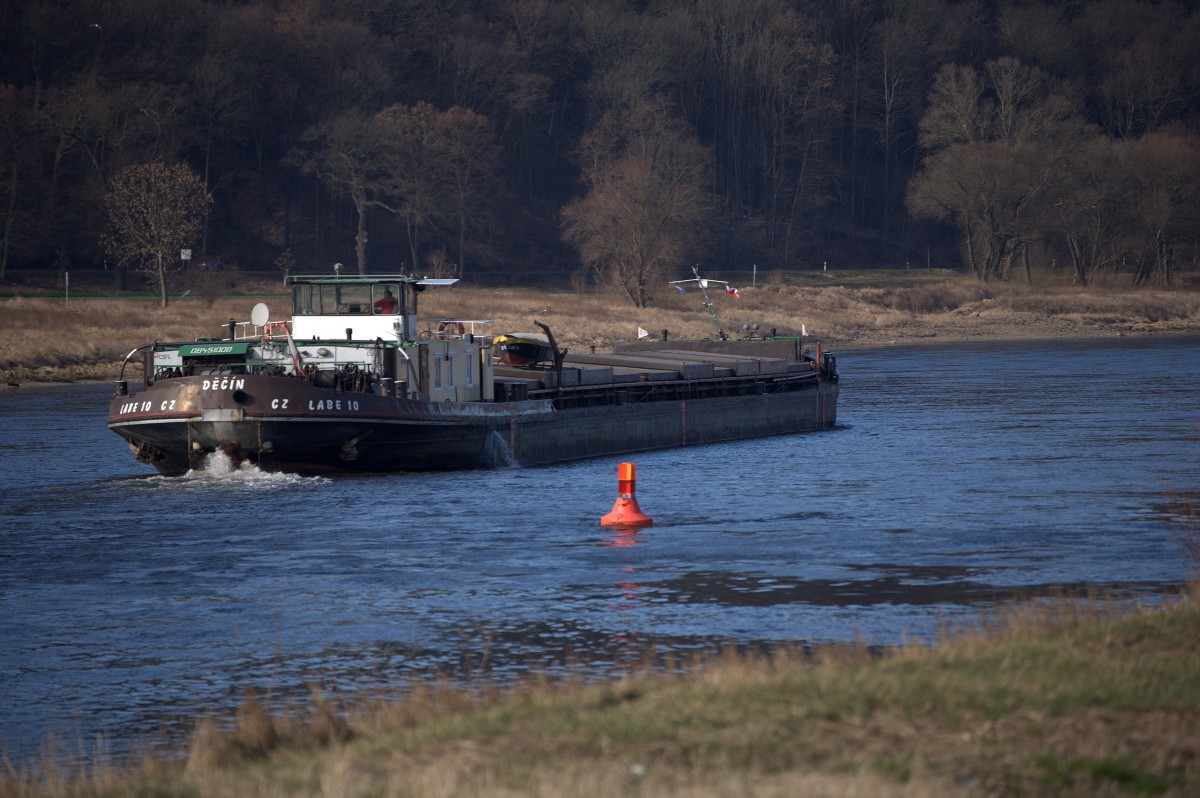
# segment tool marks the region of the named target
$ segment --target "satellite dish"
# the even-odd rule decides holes
[[[251,315],[251,323],[258,327],[265,327],[269,320],[269,309],[266,304],[260,302],[253,307]]]

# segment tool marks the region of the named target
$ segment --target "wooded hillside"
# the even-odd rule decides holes
[[[1174,269],[1195,268],[1200,230],[1200,21],[1193,0],[964,0],[171,0],[2,0],[0,24],[0,270],[139,266],[108,251],[113,182],[126,168],[158,162],[188,166],[213,197],[194,247],[195,261],[258,269],[287,265],[324,272],[336,260],[364,271],[410,271],[513,281],[608,280],[641,304],[640,287],[698,263],[707,270],[932,265],[971,269],[983,280],[1017,279],[1053,267],[1081,282],[1114,270],[1134,282],[1168,283]]]

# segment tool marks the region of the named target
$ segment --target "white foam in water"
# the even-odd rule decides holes
[[[205,457],[201,472],[215,479],[227,478],[237,471],[230,456],[222,451],[218,450],[212,452]]]
[[[322,477],[303,477],[299,475],[279,472],[264,472],[248,460],[236,465],[231,457],[224,452],[218,450],[210,453],[206,456],[200,468],[190,470],[180,477],[160,477],[159,479],[172,484],[188,483],[207,486],[237,486],[251,488],[270,488],[329,481]]]

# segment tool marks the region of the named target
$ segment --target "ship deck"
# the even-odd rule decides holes
[[[561,407],[730,396],[793,390],[816,382],[820,378],[816,364],[776,357],[691,351],[687,349],[660,349],[607,353],[566,354],[560,369],[552,365],[518,366],[497,365],[494,369],[498,400],[518,401],[527,398],[552,398]]]

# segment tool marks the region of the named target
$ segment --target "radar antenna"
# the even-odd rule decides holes
[[[698,285],[704,298],[703,306],[709,311],[717,328],[720,339],[725,341],[728,337],[724,330],[714,306],[708,294],[707,289],[710,285],[721,286],[725,292],[736,298],[740,298],[739,292],[726,281],[699,277],[698,264],[692,268],[695,278],[670,282],[681,293],[686,293],[685,285],[694,284]]]

